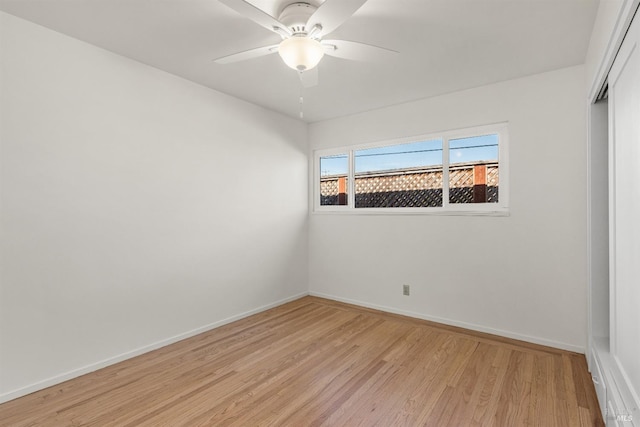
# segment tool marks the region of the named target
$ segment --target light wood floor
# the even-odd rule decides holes
[[[469,426],[473,425],[514,426],[603,426],[585,359],[582,355],[357,307],[312,297],[301,299],[67,382],[0,405],[0,426],[160,426],[237,425],[313,426],[326,425],[355,426]]]

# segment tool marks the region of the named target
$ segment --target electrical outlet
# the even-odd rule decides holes
[[[403,295],[408,296],[410,295],[410,285],[403,285]]]

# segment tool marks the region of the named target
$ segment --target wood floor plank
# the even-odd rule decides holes
[[[298,367],[302,364],[311,364],[316,367],[325,353],[322,349],[321,342],[306,343],[298,339],[311,332],[299,327],[296,333],[287,335],[291,345],[285,346],[281,343],[276,351],[280,354],[274,354],[270,351],[261,351],[259,355],[253,354],[252,360],[246,360],[242,359],[235,362],[236,368],[241,374],[233,383],[223,389],[223,396],[210,400],[213,404],[201,407],[202,413],[197,414],[196,421],[205,420],[211,423],[229,422],[246,411],[247,406],[260,407],[261,397],[266,396],[273,396],[273,384],[284,384],[291,378],[295,378]],[[374,319],[356,318],[357,322],[352,322],[353,318],[342,316],[342,320],[351,325],[353,331],[365,329],[381,322]],[[319,326],[320,331],[328,327],[334,330],[343,325],[331,322],[332,317],[327,316]],[[190,410],[192,402],[186,400],[179,403],[186,411]],[[154,419],[148,417],[144,420],[153,426]],[[345,347],[347,351],[354,352],[350,345]],[[327,333],[325,337],[331,337],[332,333]],[[318,333],[315,329],[310,334]],[[343,355],[348,353],[336,352]]]
[[[479,343],[472,340],[461,339],[461,345],[459,349],[448,358],[447,368],[438,373],[434,379],[429,383],[428,390],[432,393],[425,395],[423,407],[416,419],[416,425],[424,425],[433,424],[434,420],[438,422],[443,414],[434,411],[439,402],[448,402],[449,393],[445,393],[451,385],[456,383],[469,361],[471,356],[476,349]]]
[[[373,377],[384,372],[386,363],[382,356],[410,331],[406,325],[390,324],[384,323],[368,331],[367,335],[375,335],[376,339],[363,341],[365,334],[353,340],[354,344],[358,345],[358,350],[351,358],[338,361],[327,368],[325,374],[308,379],[306,375],[297,377],[292,386],[298,387],[311,382],[311,387],[305,396],[297,396],[291,401],[280,400],[279,405],[271,410],[279,413],[274,419],[275,425],[319,425],[338,407],[347,399]]]
[[[474,362],[469,365],[457,387],[455,399],[451,399],[451,405],[455,405],[451,412],[451,416],[447,424],[453,426],[466,426],[470,424],[474,413],[474,409],[480,404],[483,388],[482,386],[486,380],[492,367],[491,361],[495,359],[498,349],[485,343],[480,343],[476,350]]]
[[[421,334],[413,345],[407,349],[403,358],[396,360],[401,369],[379,388],[375,393],[356,395],[338,410],[327,420],[326,425],[336,425],[341,420],[350,421],[352,416],[357,415],[358,422],[364,423],[369,421],[368,425],[386,426],[395,425],[408,425],[406,419],[418,410],[421,403],[414,397],[421,383],[428,364],[432,357],[448,337],[447,335],[428,330],[420,330]],[[396,410],[387,410],[392,407]],[[408,358],[407,355],[414,355]],[[402,389],[402,393],[397,392]],[[378,413],[374,414],[377,409]]]
[[[569,420],[568,425],[573,427],[581,425],[580,424],[579,414],[570,409],[577,407],[576,389],[574,384],[572,367],[570,357],[567,355],[562,355],[562,372],[566,395],[566,403]]]
[[[202,426],[417,426],[600,426],[604,426],[584,356],[564,351],[314,297],[305,297],[18,399],[0,405],[0,425],[13,427],[42,426]]]
[[[507,373],[504,380],[499,405],[499,410],[496,414],[496,425],[512,425],[514,426],[528,425],[529,407],[534,356],[526,352],[520,351],[512,353],[507,369]]]
[[[253,386],[245,387],[238,395],[230,395],[222,404],[227,406],[222,412],[220,406],[213,406],[196,421],[208,424],[215,424],[235,422],[243,418],[248,418],[252,416],[252,408],[259,413],[264,413],[264,409],[278,401],[286,405],[288,400],[282,400],[280,390],[274,391],[274,384],[278,384],[280,389],[288,390],[298,386],[295,382],[305,381],[309,382],[315,377],[322,377],[324,372],[334,372],[336,363],[345,363],[352,358],[358,360],[356,356],[361,349],[350,340],[345,340],[343,334],[345,326],[349,326],[347,335],[353,339],[382,324],[382,320],[359,316],[354,320],[341,325],[323,339],[315,342],[303,343],[305,352],[310,356],[309,360],[297,357],[291,367],[281,363],[281,359],[275,359],[271,362],[274,368],[270,368],[271,375]],[[301,373],[301,366],[309,367]],[[244,404],[240,405],[238,400],[244,400]]]

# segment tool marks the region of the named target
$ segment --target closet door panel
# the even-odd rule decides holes
[[[636,17],[627,35],[609,75],[609,89],[611,159],[611,220],[610,241],[611,291],[610,299],[611,307],[611,351],[623,376],[637,398],[640,387],[640,24],[640,20]]]

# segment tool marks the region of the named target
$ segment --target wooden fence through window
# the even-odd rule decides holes
[[[356,208],[377,207],[442,207],[442,184],[443,176],[442,167],[419,167],[375,172],[359,173],[355,175],[355,204]],[[449,203],[455,204],[466,203],[497,203],[499,190],[499,170],[497,162],[474,162],[470,163],[451,164],[449,168]],[[321,205],[347,205],[348,180],[346,174],[325,176],[320,178],[321,196]]]

